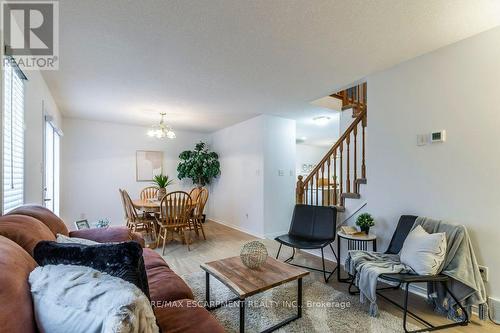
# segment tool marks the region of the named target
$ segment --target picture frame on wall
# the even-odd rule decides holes
[[[75,222],[75,227],[76,225],[77,230],[88,229],[90,229],[90,226],[88,220],[80,220]]]
[[[141,182],[148,182],[153,181],[154,176],[158,175],[163,173],[163,151],[153,151],[137,150],[136,153],[136,181]]]

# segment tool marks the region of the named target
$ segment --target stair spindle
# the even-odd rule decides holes
[[[357,174],[357,126],[353,128],[354,146],[354,150],[353,171],[354,175],[353,180],[353,188],[355,193],[358,193],[358,187],[356,186]]]
[[[361,168],[362,176],[363,179],[366,179],[366,172],[365,153],[365,129],[367,125],[366,116],[366,114],[365,114],[362,121],[362,164]]]
[[[318,184],[319,178],[319,169],[316,173],[316,188],[315,205],[319,205],[318,195],[319,189],[319,182]]]
[[[333,179],[334,189],[334,193],[333,204],[336,205],[338,204],[337,191],[337,150],[334,150],[333,155],[333,159],[334,167],[333,165],[334,173]]]
[[[330,200],[330,171],[331,157],[329,157],[327,161],[327,180],[328,178],[327,185],[327,206],[329,206],[331,205]]]
[[[310,203],[308,204],[312,205],[314,204],[313,201],[313,196],[314,188],[313,184],[314,180],[314,177],[312,177],[310,181]]]
[[[303,176],[299,174],[298,179],[296,186],[296,203],[302,204],[304,199],[304,191]]]
[[[351,184],[350,177],[350,133],[346,138],[346,144],[347,148],[346,155],[346,192],[349,193],[351,192],[351,187],[350,189]]]
[[[340,197],[340,205],[343,205],[342,198],[341,196],[343,192],[343,152],[343,142],[339,144],[340,158],[340,171],[339,169],[340,179],[339,185],[340,187],[339,191]]]
[[[321,198],[322,206],[325,206],[325,197],[324,180],[324,163],[321,168]]]

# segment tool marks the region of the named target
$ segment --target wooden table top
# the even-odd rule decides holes
[[[149,209],[159,209],[160,207],[160,201],[158,200],[145,200],[139,199],[137,200],[133,200],[133,202],[132,202],[135,207],[140,209],[144,208]]]
[[[362,241],[369,241],[374,240],[377,238],[376,235],[371,233],[367,235],[367,234],[360,232],[361,233],[351,234],[346,234],[341,231],[339,231],[338,230],[337,235],[343,238],[348,239]]]
[[[254,270],[247,267],[243,264],[239,256],[237,256],[202,264],[200,267],[223,283],[242,299],[256,294],[280,285],[303,277],[309,274],[309,271],[287,264],[281,262],[273,258],[268,256],[266,262],[259,268]]]

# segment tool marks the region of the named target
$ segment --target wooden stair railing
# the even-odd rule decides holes
[[[342,101],[342,110],[353,109],[353,117],[357,117],[362,111],[367,109],[367,82],[361,84],[333,94],[329,96],[343,100]]]
[[[296,187],[296,202],[305,204],[327,206],[337,206],[341,212],[344,208],[345,198],[359,198],[359,184],[366,184],[365,138],[365,129],[367,125],[367,112],[365,103],[363,108],[359,110],[354,121],[352,123],[323,158],[305,179],[299,175]],[[361,155],[358,157],[358,141],[361,149]],[[361,176],[358,179],[358,167]],[[360,132],[361,140],[357,140]],[[358,163],[358,158],[361,159],[361,164]]]

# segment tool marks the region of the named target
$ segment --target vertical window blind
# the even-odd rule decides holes
[[[25,203],[24,202],[24,81],[25,77],[15,64],[4,64],[4,104],[3,137],[3,214]]]

